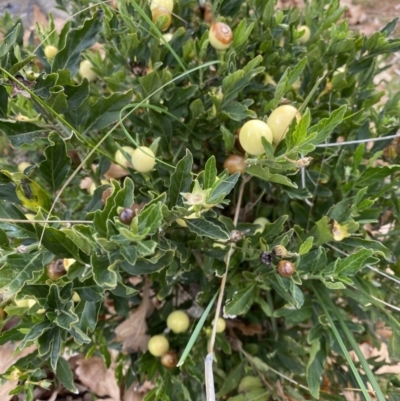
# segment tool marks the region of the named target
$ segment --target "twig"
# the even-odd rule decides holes
[[[321,148],[339,146],[356,144],[363,143],[380,141],[397,138],[400,137],[400,133],[394,135],[383,137],[373,138],[369,138],[360,140],[356,140],[344,142],[329,143],[317,145],[314,146]]]
[[[208,352],[205,361],[206,394],[207,401],[215,401],[215,393],[213,375],[212,367],[214,346],[216,337],[217,327],[217,323],[221,310],[223,298],[231,257],[234,252],[234,245],[232,242],[226,257],[226,269],[221,281],[219,294],[216,307],[215,316],[213,324],[213,328],[210,340]],[[249,176],[243,178],[242,182],[239,189],[239,193],[235,211],[233,223],[235,227],[237,226],[245,185],[252,178]]]
[[[27,224],[42,223],[48,224],[55,223],[62,223],[69,224],[67,223],[74,224],[93,224],[93,221],[79,220],[28,220],[4,218],[0,218],[0,222],[19,223]]]

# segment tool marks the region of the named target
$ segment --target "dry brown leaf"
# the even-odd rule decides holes
[[[104,175],[105,179],[109,180],[113,178],[116,179],[126,176],[128,173],[126,169],[119,165],[114,163],[111,163],[110,167],[106,173]]]
[[[82,179],[80,183],[80,188],[89,191],[91,186],[92,186],[93,182],[93,181],[90,177],[86,177]]]
[[[108,370],[106,367],[103,359],[99,357],[95,356],[88,359],[81,359],[76,362],[77,366],[75,373],[80,381],[99,397],[109,396],[111,401],[120,401],[120,391],[115,376],[115,371],[112,366]]]
[[[123,322],[118,326],[116,327],[115,332],[116,336],[115,341],[122,342],[122,349],[126,352],[137,352],[139,349],[144,352],[147,350],[147,345],[150,337],[146,334],[147,330],[147,326],[146,317],[152,305],[150,300],[149,289],[150,284],[146,283],[143,288],[142,301],[138,308]]]
[[[33,352],[36,348],[35,346],[31,346],[26,348],[18,353],[14,353],[18,343],[8,343],[0,346],[0,375],[7,371],[8,368],[21,358]],[[0,400],[5,401],[9,401],[13,396],[8,395],[18,384],[18,380],[13,381],[9,380],[4,384],[0,386]]]
[[[232,320],[228,319],[227,321],[226,319],[227,327],[230,328],[235,328],[239,329],[242,333],[243,335],[247,336],[251,336],[259,334],[262,334],[263,330],[261,325],[254,324],[250,323],[244,323],[236,320]]]
[[[123,401],[141,401],[144,397],[150,390],[154,388],[154,384],[148,381],[145,381],[142,385],[138,386],[137,383],[133,383],[125,392],[123,397]]]

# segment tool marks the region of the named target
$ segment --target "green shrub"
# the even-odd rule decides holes
[[[276,9],[272,0],[214,0],[213,16],[233,28],[233,41],[226,51],[218,52],[208,44],[209,25],[203,21],[196,0],[176,0],[168,41],[152,23],[150,7],[146,1],[119,1],[119,11],[104,3],[88,8],[88,1],[70,1],[77,13],[58,34],[52,26],[38,30],[41,46],[22,44],[22,26],[4,18],[5,39],[0,46],[0,129],[4,134],[0,176],[0,234],[1,256],[0,283],[4,328],[0,343],[19,341],[19,349],[35,343],[37,350],[19,361],[5,373],[4,378],[17,371],[20,382],[14,393],[23,392],[32,400],[33,388],[53,370],[61,384],[73,392],[72,372],[66,360],[70,354],[100,355],[109,367],[111,360],[109,348],[118,350],[116,374],[122,389],[149,379],[156,384],[145,400],[205,400],[204,360],[209,351],[214,351],[214,379],[217,398],[234,401],[275,399],[284,395],[290,399],[342,399],[345,388],[359,388],[366,400],[369,382],[379,400],[396,399],[397,377],[373,375],[386,361],[366,360],[358,348],[364,341],[378,348],[386,341],[393,362],[400,360],[399,283],[399,266],[394,255],[399,254],[399,149],[390,144],[399,127],[399,93],[387,97],[377,87],[373,78],[388,66],[390,55],[400,49],[400,39],[390,39],[396,20],[369,38],[350,30],[338,1],[307,1],[305,8]],[[250,119],[266,121],[273,110],[284,103],[298,108],[302,119],[292,121],[285,138],[277,144],[258,139],[262,155],[247,155],[232,175],[223,166],[228,155],[242,155],[237,132]],[[164,333],[168,315],[175,309],[187,311],[191,320],[188,332],[165,332],[171,348],[181,357],[187,344],[192,345],[179,368],[169,369],[146,350],[148,337]],[[221,307],[228,327],[210,342],[218,290],[226,279]],[[132,160],[128,146],[136,149],[133,166],[110,168],[119,149],[128,161]],[[307,25],[312,33],[309,41],[302,40],[298,26]],[[391,339],[381,337],[378,325],[390,327]],[[50,45],[59,50],[52,58],[45,58],[45,48]],[[124,320],[130,337],[120,333]],[[160,17],[155,24],[162,27],[168,17]],[[359,357],[355,363],[349,353],[352,348]],[[261,225],[252,222],[259,217],[266,218]],[[368,144],[371,138],[386,138]]]

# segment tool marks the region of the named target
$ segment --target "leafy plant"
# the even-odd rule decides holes
[[[400,252],[399,152],[391,142],[399,127],[399,93],[386,96],[374,83],[374,77],[390,63],[390,55],[400,49],[400,40],[391,38],[397,19],[369,38],[350,30],[338,0],[307,2],[305,8],[277,9],[273,0],[217,0],[210,6],[215,19],[231,27],[234,40],[219,52],[209,45],[208,25],[196,1],[175,1],[170,36],[160,34],[166,17],[153,21],[148,1],[119,1],[117,10],[102,1],[86,8],[88,1],[76,0],[69,5],[76,12],[58,34],[51,19],[49,27],[36,29],[41,45],[22,44],[22,25],[5,16],[2,26],[5,38],[0,46],[0,129],[3,133],[0,178],[0,286],[3,329],[0,344],[18,341],[18,350],[34,344],[37,349],[14,364],[2,377],[20,380],[13,393],[24,392],[32,400],[34,387],[47,382],[49,369],[68,391],[76,391],[71,368],[65,358],[70,353],[101,356],[108,367],[111,363],[110,348],[117,351],[116,374],[122,389],[149,380],[157,385],[145,395],[145,400],[203,400],[206,392],[231,401],[276,399],[342,399],[345,389],[357,389],[369,401],[371,388],[377,400],[398,399],[396,376],[376,376],[377,369],[388,362],[365,358],[358,347],[365,342],[378,348],[387,343],[393,363],[399,360],[399,264],[394,256]],[[244,155],[237,131],[248,121],[258,119],[268,123],[268,116],[282,104],[290,104],[302,113],[297,120],[292,113],[276,143],[260,134],[257,155]],[[146,350],[148,338],[165,334],[172,355],[167,364]],[[168,316],[176,309],[187,311],[191,319],[190,330],[176,333],[166,330]],[[232,155],[245,156],[245,166],[224,168],[224,161]],[[222,308],[227,330],[216,333],[219,314]],[[79,75],[81,62],[91,71],[90,80]],[[46,45],[59,49],[52,58],[45,56]],[[309,40],[304,39],[304,24],[312,31]],[[382,326],[390,328],[388,338],[377,329]],[[175,351],[181,359],[175,369]],[[57,275],[48,274],[57,265]]]

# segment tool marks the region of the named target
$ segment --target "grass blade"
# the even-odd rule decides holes
[[[190,352],[206,320],[215,301],[218,294],[218,290],[211,300],[197,324],[191,336],[187,345],[186,346],[178,363],[177,366],[181,366]]]

